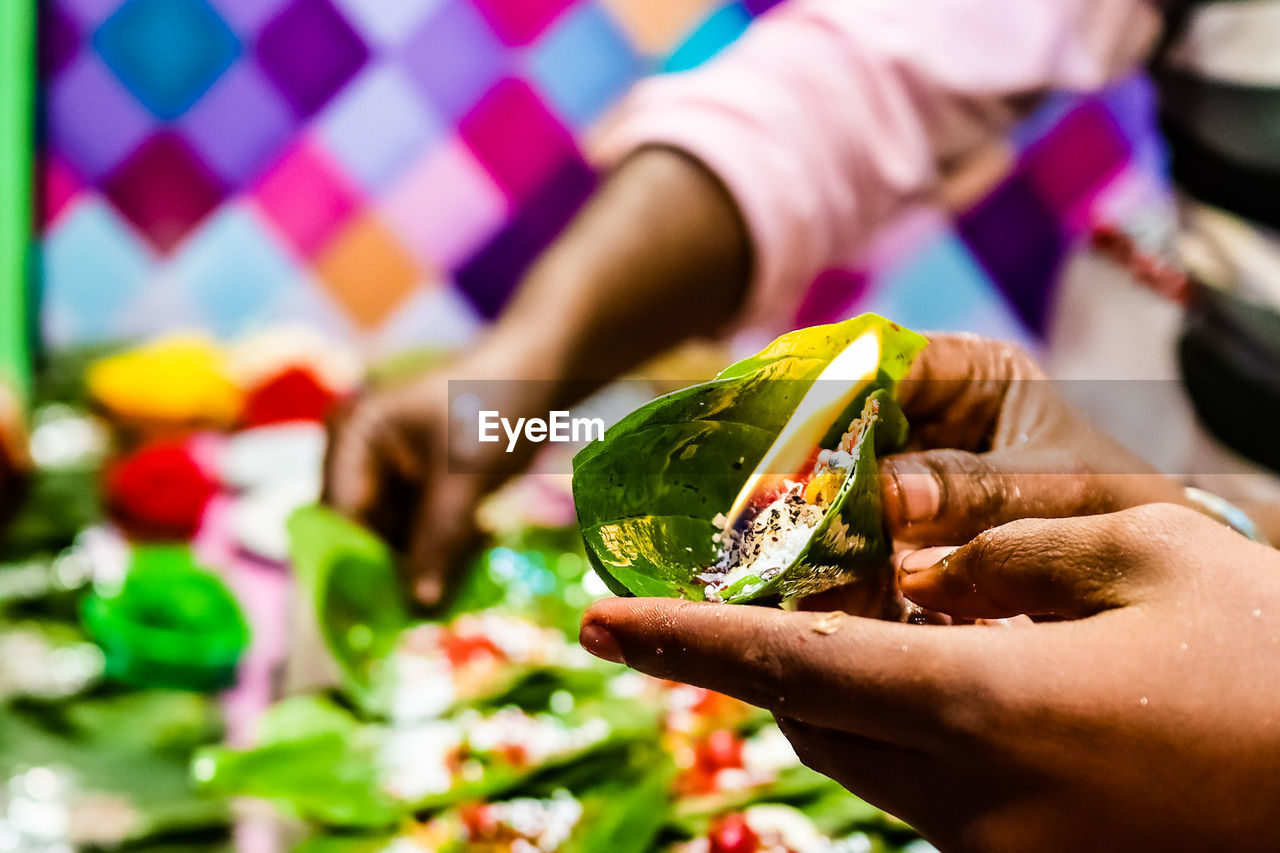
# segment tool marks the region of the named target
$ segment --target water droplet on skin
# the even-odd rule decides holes
[[[1142,706],[1146,706],[1148,703],[1148,698],[1146,697],[1141,697],[1139,700],[1139,704]]]
[[[1188,648],[1188,644],[1184,642],[1180,644],[1180,650],[1185,652]]]
[[[907,652],[909,648],[907,644],[903,644],[900,649],[904,652]]]
[[[1253,617],[1257,618],[1262,616],[1262,609],[1254,609],[1252,613]]]

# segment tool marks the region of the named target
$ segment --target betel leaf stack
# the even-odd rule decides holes
[[[860,573],[882,567],[890,549],[882,528],[876,457],[899,449],[906,440],[907,424],[895,402],[894,391],[927,341],[921,336],[876,315],[866,314],[840,323],[811,327],[783,335],[757,354],[727,368],[712,380],[657,398],[621,420],[573,459],[573,490],[581,530],[593,568],[615,594],[706,599],[705,582],[699,578],[720,559],[717,516],[728,509],[818,377],[850,344],[869,334],[879,337],[879,366],[874,375],[831,423],[819,446],[833,448],[860,412],[876,411],[853,450],[853,464],[839,492],[798,556],[778,573],[739,578],[718,596],[722,601],[765,603],[819,591],[857,579]]]

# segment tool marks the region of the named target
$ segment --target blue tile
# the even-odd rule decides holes
[[[293,260],[283,253],[271,236],[267,227],[245,206],[227,207],[190,239],[168,269],[169,276],[187,295],[187,300],[198,309],[204,324],[217,335],[228,337],[244,331],[265,306],[271,303],[299,274]]]
[[[731,3],[718,10],[705,20],[668,58],[664,64],[663,71],[676,72],[691,69],[710,59],[725,47],[737,39],[746,29],[752,18],[751,13],[739,3]]]
[[[98,29],[93,38],[94,46],[115,73],[147,108],[162,119],[176,118],[188,109],[234,61],[240,50],[240,43],[225,21],[203,0],[128,0]]]
[[[101,199],[84,200],[68,211],[43,242],[42,306],[46,336],[52,344],[111,340],[119,335],[121,317],[141,295],[155,262],[140,239]]]
[[[968,331],[1007,338],[1021,339],[1027,337],[1001,292],[978,263],[962,240],[952,231],[945,231],[916,247],[902,263],[880,271],[872,290],[873,296],[858,309],[877,312],[911,328],[931,330]]]
[[[539,86],[565,119],[577,129],[585,128],[632,85],[645,71],[644,63],[608,12],[595,2],[581,4],[540,40],[529,57],[529,69]]]

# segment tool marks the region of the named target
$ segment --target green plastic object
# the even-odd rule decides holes
[[[33,167],[33,132],[35,107],[36,51],[35,29],[37,4],[32,0],[5,0],[0,6],[0,102],[5,106],[0,112],[0,380],[15,384],[24,394],[29,390],[31,359],[30,352],[33,306],[29,302]]]
[[[832,448],[870,397],[878,397],[880,411],[854,450],[855,463],[839,494],[797,558],[774,577],[745,576],[720,594],[727,603],[769,603],[815,592],[852,581],[883,566],[890,550],[882,531],[876,457],[903,445],[908,427],[892,396],[926,339],[875,314],[866,314],[840,323],[798,330],[784,335],[756,355],[732,365],[713,380],[660,397],[622,419],[599,440],[580,451],[573,461],[573,491],[581,531],[591,565],[614,594],[705,599],[704,586],[697,577],[717,561],[716,515],[726,511],[821,372],[856,339],[869,332],[879,336],[880,360],[876,378],[850,403],[818,446]]]
[[[182,546],[143,546],[135,550],[132,564],[119,588],[96,590],[84,600],[82,613],[86,629],[105,653],[107,677],[130,685],[208,691],[229,687],[234,682],[236,667],[250,640],[249,627],[237,602],[221,579],[197,565],[189,549]]]

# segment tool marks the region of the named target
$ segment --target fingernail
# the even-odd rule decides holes
[[[588,622],[581,625],[579,641],[583,648],[595,656],[614,663],[625,664],[622,652],[616,640],[611,633],[596,622]]]
[[[425,579],[418,582],[415,587],[415,596],[421,604],[428,607],[433,606],[439,602],[442,592],[442,588],[438,581],[431,579]]]
[[[909,459],[893,461],[889,467],[897,492],[897,518],[902,526],[933,520],[937,515],[941,505],[941,487],[934,472],[928,465]]]
[[[900,565],[902,575],[912,575],[931,569],[948,556],[956,551],[958,547],[934,547],[922,549],[908,553],[903,558]]]

